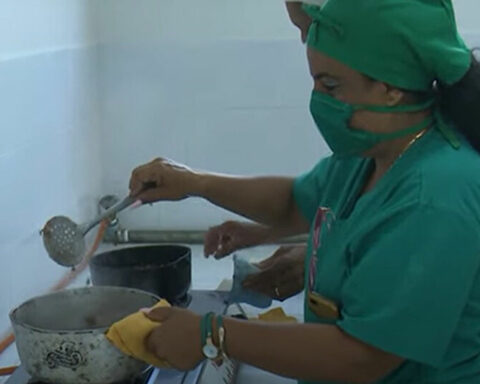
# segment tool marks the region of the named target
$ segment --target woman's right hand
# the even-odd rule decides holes
[[[157,158],[150,162],[136,168],[132,173],[130,181],[130,195],[138,198],[144,203],[151,203],[162,200],[176,201],[184,199],[196,193],[197,191],[199,175],[187,167],[183,165],[167,159]],[[154,185],[154,187],[149,188],[142,192],[146,185]]]
[[[206,257],[213,255],[216,259],[220,259],[231,254],[235,251],[261,244],[269,239],[269,235],[272,230],[268,227],[256,224],[236,221],[228,221],[220,225],[210,228],[205,237],[204,248],[204,253]]]

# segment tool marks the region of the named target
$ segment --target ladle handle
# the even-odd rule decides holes
[[[155,188],[157,183],[149,182],[150,183],[145,183],[144,187],[137,195],[133,196],[128,196],[118,203],[108,209],[89,223],[84,225],[86,226],[82,230],[84,236],[88,232],[103,220],[112,216],[122,211],[135,203],[139,201],[138,196],[142,193],[149,189]]]

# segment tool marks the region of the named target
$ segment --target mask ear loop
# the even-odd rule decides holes
[[[372,105],[364,104],[354,105],[354,110],[364,110],[381,113],[387,113],[394,112],[398,113],[409,112],[416,112],[423,111],[435,105],[436,101],[434,98],[432,98],[420,104],[418,104],[408,105],[410,104],[393,106],[377,105]]]
[[[415,112],[423,110],[433,106],[433,116],[431,120],[435,123],[435,126],[443,136],[448,143],[455,149],[459,149],[461,145],[457,135],[445,119],[438,104],[436,99],[433,98],[420,105],[401,105],[393,108],[394,112]],[[392,107],[369,105],[355,105],[353,110],[367,110],[375,112],[392,112]]]

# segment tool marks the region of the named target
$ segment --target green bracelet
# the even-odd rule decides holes
[[[227,357],[227,354],[225,346],[225,329],[223,323],[223,317],[222,315],[218,315],[216,321],[219,346],[221,352],[223,356],[223,357]]]
[[[223,317],[222,315],[218,315],[217,318],[217,328],[219,328],[223,327]]]
[[[208,319],[214,314],[210,312],[202,316],[200,325],[201,331],[201,349],[206,343],[208,331],[207,333],[207,327]]]
[[[214,314],[215,313],[211,312],[206,315],[206,339],[210,337],[210,338],[214,338],[213,337],[212,320],[214,316]]]

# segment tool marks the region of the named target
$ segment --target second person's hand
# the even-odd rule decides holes
[[[262,244],[269,240],[269,235],[274,230],[265,226],[252,223],[235,221],[228,221],[220,225],[210,228],[205,237],[204,250],[205,258],[213,255],[216,259],[220,259],[238,250]]]

